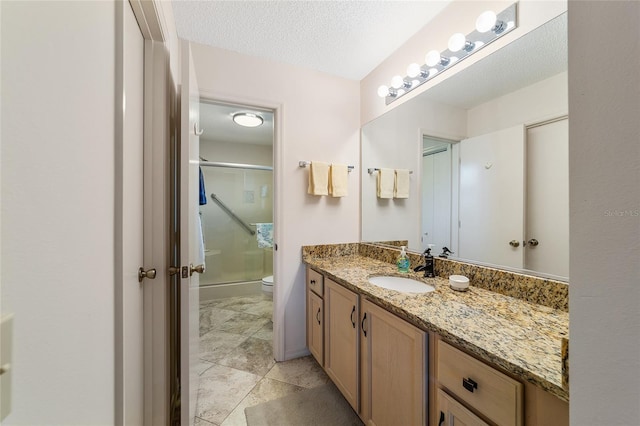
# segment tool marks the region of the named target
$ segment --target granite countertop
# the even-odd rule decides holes
[[[438,333],[443,339],[475,355],[479,358],[545,390],[565,401],[569,401],[569,392],[562,382],[562,368],[561,339],[568,337],[569,317],[568,312],[528,302],[473,286],[466,293],[451,290],[447,278],[423,278],[421,273],[411,272],[406,276],[423,281],[435,287],[436,291],[423,294],[407,294],[374,286],[368,282],[368,277],[378,275],[398,275],[396,265],[359,255],[325,257],[303,256],[303,262],[340,284],[356,292],[422,329]]]

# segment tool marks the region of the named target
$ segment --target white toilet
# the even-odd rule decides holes
[[[264,295],[270,298],[273,298],[273,291],[274,279],[273,275],[262,278],[261,283],[262,291]]]

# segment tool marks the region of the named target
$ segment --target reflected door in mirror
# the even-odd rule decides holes
[[[463,140],[460,144],[460,197],[459,210],[460,226],[458,256],[463,259],[472,259],[485,263],[523,269],[523,251],[521,245],[509,244],[513,241],[522,241],[524,228],[524,126],[519,125],[507,129]]]
[[[422,163],[422,236],[421,240],[423,252],[432,243],[437,251],[445,247],[457,249],[451,245],[452,199],[452,143],[438,141],[425,136]]]
[[[568,160],[568,117],[563,119],[528,128],[526,145],[527,171],[526,230],[525,269],[567,278],[569,274],[569,207]]]

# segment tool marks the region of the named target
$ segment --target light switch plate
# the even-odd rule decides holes
[[[8,314],[3,316],[0,322],[0,368],[3,372],[0,376],[0,422],[11,412],[11,385],[13,365],[12,360],[12,345],[13,323],[13,314]]]

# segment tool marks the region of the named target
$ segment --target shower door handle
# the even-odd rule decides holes
[[[202,264],[195,266],[192,264],[190,264],[190,274],[188,275],[192,276],[194,272],[196,272],[200,274],[203,274],[205,271],[205,266],[206,265]]]

